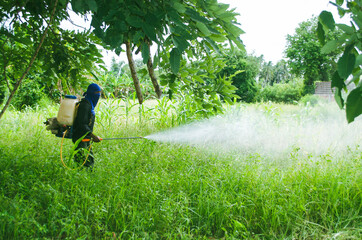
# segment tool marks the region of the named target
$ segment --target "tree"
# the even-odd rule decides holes
[[[10,94],[0,114],[0,118],[4,113],[28,74],[34,77],[29,80],[42,78],[41,88],[48,90],[48,93],[54,95],[50,92],[56,88],[63,89],[69,93],[69,90],[78,86],[87,81],[87,75],[91,75],[94,67],[96,63],[102,63],[101,56],[96,45],[101,43],[92,33],[88,32],[81,33],[72,31],[64,30],[58,27],[61,21],[68,18],[66,7],[67,1],[35,0],[29,0],[25,1],[2,1],[0,4],[0,65],[1,69],[0,86],[6,86]],[[34,82],[34,86],[38,84]]]
[[[163,55],[162,61],[169,61],[171,70],[173,74],[177,75],[179,71],[184,52],[193,45],[193,41],[201,41],[201,47],[205,50],[213,49],[218,50],[217,42],[223,42],[228,40],[243,49],[243,45],[238,36],[244,32],[235,25],[237,25],[235,17],[237,14],[232,10],[228,10],[228,5],[219,3],[215,0],[204,1],[202,0],[172,0],[168,1],[154,0],[147,1],[141,0],[130,0],[112,1],[94,0],[90,1],[82,0],[71,0],[73,11],[83,14],[90,11],[92,18],[92,26],[96,35],[111,49],[113,49],[119,54],[122,50],[122,45],[126,45],[126,49],[133,78],[134,78],[135,86],[139,85],[134,69],[132,58],[132,50],[135,48],[142,53],[143,61],[148,67],[149,73],[156,89],[158,85],[152,70],[159,60],[158,56],[151,63],[150,46],[154,44],[158,45],[157,55]],[[139,103],[142,103],[142,94],[137,90],[138,94]],[[169,54],[161,54],[162,51],[169,51]],[[173,81],[174,77],[171,76],[168,80]],[[155,89],[157,93],[160,90]],[[188,55],[192,54],[192,50]]]
[[[24,71],[15,81],[13,88],[11,90],[10,84],[7,77],[7,70],[10,59],[6,59],[5,53],[3,56],[3,63],[4,75],[2,79],[5,81],[10,91],[10,95],[3,109],[0,113],[0,119],[4,113],[9,105],[11,100],[14,96],[15,93],[19,87],[23,80],[30,70],[36,58],[43,43],[50,25],[54,19],[55,13],[56,8],[58,1],[56,0],[52,9],[48,24],[45,28],[43,33],[40,38],[39,42],[26,67]],[[10,50],[16,49],[16,45],[14,47],[11,41],[17,37],[16,33],[16,29],[18,24],[14,24],[14,31],[6,31],[5,25],[8,23],[4,22],[1,28],[2,32],[5,36],[5,40],[3,39],[2,47],[5,49],[10,45]],[[15,9],[15,17],[11,21],[9,24],[10,25],[14,22],[16,23],[15,18],[22,18],[18,15],[21,10]],[[8,8],[9,12],[14,10],[14,9],[8,7],[10,6],[6,1],[3,7]],[[4,16],[9,17],[5,14],[3,12],[0,16],[3,21]],[[14,64],[12,67],[13,69],[17,69],[20,67]],[[8,44],[6,40],[8,37],[10,40],[10,44]],[[21,54],[18,50],[16,54]],[[18,62],[19,60],[17,57],[16,59]],[[28,3],[23,3],[26,4]]]
[[[253,56],[248,56],[245,51],[239,50],[232,51],[228,49],[222,57],[226,63],[225,65],[219,74],[220,76],[224,75],[228,77],[234,75],[232,78],[233,85],[237,87],[236,93],[240,98],[240,100],[246,102],[250,103],[255,101],[255,98],[258,91],[257,83],[256,82],[256,78],[259,72],[259,68],[257,62]]]
[[[334,74],[332,80],[332,87],[336,88],[335,97],[336,101],[342,110],[342,108],[346,107],[346,116],[349,123],[354,121],[356,117],[362,114],[362,83],[361,79],[362,71],[361,67],[362,63],[362,37],[361,33],[362,21],[362,1],[360,0],[347,1],[341,0],[336,0],[333,4],[338,8],[339,14],[342,17],[346,15],[349,15],[352,21],[350,26],[343,24],[336,24],[332,15],[329,11],[324,11],[320,14],[317,32],[321,43],[324,44],[322,51],[327,54],[341,48],[343,49],[343,54],[338,58],[337,65],[337,69]],[[335,30],[336,28],[343,32],[342,36],[337,39],[328,39],[327,37],[330,32]],[[342,95],[342,91],[345,91],[348,95],[346,101]],[[351,91],[346,87],[354,84],[355,86]],[[346,7],[342,6],[346,1]]]
[[[327,54],[322,52],[322,44],[318,41],[318,37],[316,31],[318,24],[317,18],[313,18],[301,23],[296,29],[294,35],[287,35],[287,44],[285,52],[291,72],[304,78],[304,94],[310,93],[314,93],[314,81],[329,81],[336,68],[335,60],[341,52],[341,48],[337,48]],[[332,31],[325,35],[327,39],[336,40],[340,34],[338,31]]]
[[[196,45],[205,52],[211,50],[218,50],[218,44],[227,41],[236,45],[240,48],[244,47],[238,36],[244,32],[237,26],[234,10],[228,10],[228,5],[219,3],[215,0],[206,1],[202,0],[172,0],[168,1],[158,0],[112,0],[108,1],[100,0],[59,0],[59,5],[55,7],[58,0],[22,0],[18,1],[3,1],[0,5],[2,23],[6,38],[18,41],[13,32],[15,22],[19,24],[22,29],[26,25],[32,25],[34,31],[29,31],[30,47],[39,42],[39,33],[43,33],[44,38],[39,45],[39,49],[31,60],[36,58],[49,28],[56,37],[60,21],[68,18],[66,7],[69,2],[75,12],[83,15],[88,14],[92,19],[93,32],[102,42],[103,46],[118,53],[122,51],[122,47],[126,46],[127,55],[139,101],[139,104],[143,101],[139,86],[133,60],[133,49],[142,53],[143,61],[147,65],[154,87],[158,86],[153,69],[159,62],[169,62],[169,67],[173,75],[169,75],[168,81],[173,81],[180,78],[179,70],[185,57],[192,58],[196,53],[192,48]],[[156,43],[158,47],[157,55],[151,58],[149,47]],[[32,60],[29,65],[29,70],[34,61]],[[51,9],[55,10],[51,16]],[[156,89],[157,95],[161,92]],[[13,89],[15,94],[17,87]],[[73,70],[70,74],[77,72]]]
[[[293,74],[291,74],[286,61],[282,60],[278,62],[277,63],[274,67],[273,76],[271,83],[272,86],[275,83],[287,83],[293,80]]]
[[[259,74],[259,82],[263,88],[269,85],[273,85],[273,84],[274,67],[271,61],[267,62],[264,62],[263,60],[262,65]]]

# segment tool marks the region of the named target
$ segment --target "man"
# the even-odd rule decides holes
[[[72,139],[73,143],[74,143],[85,135],[84,139],[91,139],[95,142],[101,142],[100,138],[93,133],[93,129],[95,120],[95,111],[94,109],[97,104],[101,94],[101,88],[97,84],[93,83],[88,86],[87,91],[83,94],[84,98],[80,102],[77,108],[77,113],[74,121],[73,128],[73,135]],[[83,166],[92,168],[94,164],[94,158],[92,152],[90,148],[90,141],[85,142],[81,141],[75,149],[80,151],[78,151],[75,156],[75,161],[79,164],[84,164]]]

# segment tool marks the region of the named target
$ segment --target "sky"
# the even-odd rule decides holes
[[[279,60],[283,59],[287,35],[293,35],[296,29],[300,23],[320,14],[324,10],[330,11],[334,16],[336,22],[347,22],[344,20],[340,20],[337,11],[336,7],[329,3],[330,0],[219,0],[219,2],[229,4],[231,8],[235,8],[235,12],[240,14],[237,18],[238,23],[240,23],[240,28],[246,32],[240,36],[244,44],[248,53],[258,56],[264,55],[264,61],[272,61],[275,65]],[[125,51],[118,56],[110,51],[103,51],[104,60],[108,67],[113,56],[119,61],[121,60],[127,62]],[[82,25],[86,25],[89,29],[89,24],[85,23],[82,19],[73,14],[71,17],[73,21]],[[135,60],[141,58],[140,54],[134,56]]]
[[[254,53],[258,56],[263,54],[266,61],[272,61],[274,64],[283,58],[283,54],[286,44],[286,36],[294,34],[295,30],[300,23],[320,14],[324,10],[332,12],[337,23],[339,18],[336,7],[329,3],[330,0],[219,0],[219,2],[229,4],[231,8],[235,8],[235,12],[241,14],[236,18],[240,24],[240,28],[246,32],[240,36],[245,46],[248,53]]]

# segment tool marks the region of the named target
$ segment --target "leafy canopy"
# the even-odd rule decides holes
[[[69,17],[66,8],[66,1],[58,1],[53,23],[50,27],[48,33],[30,70],[29,75],[42,79],[42,85],[53,98],[53,90],[62,87],[67,93],[71,89],[75,88],[88,81],[87,76],[91,75],[96,64],[103,64],[102,57],[96,44],[102,44],[90,31],[78,32],[61,29],[58,24]],[[30,0],[26,1],[1,1],[0,6],[0,64],[2,71],[0,79],[0,85],[6,85],[9,91],[12,91],[12,87],[20,78],[33,55],[43,33],[44,29],[48,26],[50,12],[54,5],[54,1],[43,1]]]
[[[243,45],[239,37],[243,32],[237,25],[235,16],[238,15],[232,10],[228,10],[229,5],[220,3],[215,0],[203,1],[205,0],[171,0],[167,1],[159,0],[113,0],[109,1],[97,0],[71,0],[73,11],[83,14],[90,11],[92,18],[92,25],[94,32],[109,48],[113,49],[119,54],[122,50],[122,44],[129,41],[136,45],[141,52],[145,64],[149,57],[147,44],[154,43],[158,45],[159,49],[158,53],[171,45],[170,54],[168,58],[172,72],[177,74],[180,68],[180,64],[182,56],[186,49],[192,45],[192,41],[199,40],[201,41],[203,49],[211,49],[218,50],[217,43],[229,40],[242,49]]]

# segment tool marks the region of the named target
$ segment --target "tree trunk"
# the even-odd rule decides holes
[[[28,66],[22,75],[15,84],[13,88],[5,105],[0,113],[0,120],[7,109],[10,104],[11,101],[15,94],[15,93],[21,84],[23,80],[30,70],[37,56],[44,41],[51,23],[52,23],[54,16],[58,0],[56,0],[55,3],[54,7],[51,14],[50,21],[45,30],[42,36],[38,46],[31,59],[28,65]]]
[[[152,60],[151,55],[150,44],[148,44],[149,50],[149,58],[147,63],[147,67],[148,69],[149,75],[153,84],[154,88],[155,91],[158,99],[160,99],[162,94],[162,92],[157,80],[157,78],[154,72]]]
[[[144,99],[143,98],[142,92],[141,92],[139,79],[138,79],[136,70],[135,63],[133,59],[132,54],[131,45],[129,41],[127,41],[126,44],[126,49],[129,66],[133,80],[139,104],[142,104]]]

